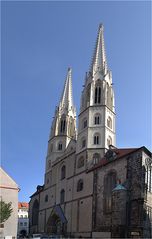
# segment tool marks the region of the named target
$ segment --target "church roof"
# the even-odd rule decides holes
[[[111,152],[115,153],[114,154],[113,158],[112,155],[110,160],[109,160],[104,156],[99,162],[99,163],[94,166],[90,169],[87,171],[89,172],[104,166],[109,163],[114,162],[112,161],[117,160],[127,156],[137,151],[142,149],[142,150],[147,152],[149,156],[150,154],[151,156],[151,152],[145,147],[143,146],[139,148],[117,148],[111,149]]]

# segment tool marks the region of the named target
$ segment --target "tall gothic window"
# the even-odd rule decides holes
[[[65,178],[66,174],[66,168],[64,164],[61,169],[61,180],[63,180]]]
[[[83,137],[81,141],[82,143],[81,147],[84,148],[86,145],[86,139],[84,138]]]
[[[82,121],[82,129],[86,128],[87,126],[87,119],[85,117]]]
[[[99,125],[101,122],[101,115],[99,114],[95,114],[94,119],[94,123],[95,125]]]
[[[84,157],[82,156],[78,159],[77,168],[80,168],[84,166]]]
[[[93,141],[94,139],[94,144],[97,145],[99,145],[100,142],[98,141],[100,140],[99,137],[100,137],[99,134],[95,134],[94,137]]]
[[[104,183],[104,207],[105,213],[110,213],[112,208],[112,190],[115,188],[116,184],[116,172],[112,171],[110,172],[105,176]]]
[[[62,151],[62,142],[59,142],[58,145],[58,150],[61,151]]]
[[[112,129],[112,120],[110,116],[109,116],[107,120],[107,126]]]
[[[98,163],[100,159],[100,154],[96,153],[93,155],[93,163],[94,165]]]
[[[64,119],[64,115],[62,120],[61,118],[60,132],[63,133],[65,132],[66,124],[66,120]]]
[[[146,180],[147,190],[148,192],[152,192],[152,163],[150,163],[146,165]]]
[[[60,193],[60,202],[62,205],[65,201],[65,190],[63,188]]]
[[[32,209],[32,225],[38,225],[38,221],[39,211],[39,203],[37,199],[34,201],[34,203]]]
[[[96,86],[95,91],[95,99],[94,100],[95,104],[100,104],[101,102],[101,87],[100,86]]]
[[[46,195],[45,198],[45,202],[48,202],[48,195]]]
[[[108,136],[107,143],[108,148],[110,145],[112,145],[112,140],[111,136]]]
[[[81,179],[79,179],[77,185],[77,192],[84,190],[83,189],[83,180]]]

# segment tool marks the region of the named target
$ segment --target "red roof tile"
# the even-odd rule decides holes
[[[109,162],[113,162],[113,161],[125,156],[131,153],[132,153],[137,150],[141,148],[119,148],[121,149],[116,148],[111,150],[116,153],[116,158],[114,160],[110,161],[107,160],[106,157],[104,157],[100,160],[98,164],[94,166],[90,169],[87,171],[89,172],[101,167],[109,163]]]
[[[29,204],[25,202],[18,202],[18,207],[19,209],[23,208],[27,208],[28,209],[29,208]]]

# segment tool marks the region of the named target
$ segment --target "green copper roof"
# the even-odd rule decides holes
[[[123,185],[119,184],[111,191],[123,190],[127,190]]]

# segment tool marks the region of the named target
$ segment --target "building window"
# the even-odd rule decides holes
[[[114,171],[110,172],[106,175],[106,176],[104,180],[104,207],[105,213],[110,213],[112,208],[112,190],[115,188],[116,184],[116,172],[112,172]]]
[[[51,160],[49,160],[48,163],[48,168],[52,167],[51,166]]]
[[[95,125],[99,125],[101,122],[101,118],[100,114],[96,114],[94,118],[94,123]]]
[[[38,221],[39,211],[39,204],[37,198],[34,202],[32,210],[32,225],[38,225]]]
[[[66,168],[64,164],[61,169],[61,180],[63,180],[65,178],[66,174]]]
[[[60,193],[60,203],[63,204],[65,200],[65,190],[63,188]]]
[[[98,163],[100,159],[100,154],[96,153],[93,155],[93,163],[94,165]]]
[[[100,86],[96,86],[95,91],[95,101],[94,99],[95,104],[100,104],[101,102],[101,87]]]
[[[100,135],[96,134],[94,136],[94,143],[95,145],[99,145],[99,136]]]
[[[107,140],[107,146],[110,147],[108,146],[112,145],[112,139],[110,135]]]
[[[24,222],[24,226],[27,226],[27,222]]]
[[[84,190],[83,189],[83,180],[81,179],[79,179],[77,185],[77,192]]]
[[[48,195],[46,195],[45,198],[45,202],[48,202]]]
[[[20,222],[20,226],[23,226],[23,222]]]
[[[87,126],[87,119],[85,119],[87,118],[83,119],[82,124],[82,129],[86,128]]]
[[[66,124],[66,120],[64,119],[61,120],[60,132],[63,133],[65,132]]]
[[[25,215],[24,218],[27,218],[27,215]]]
[[[147,190],[148,192],[152,192],[152,165],[150,162],[149,165],[146,166],[146,180]]]
[[[82,147],[83,149],[86,145],[86,139],[84,137],[82,140]]]
[[[58,145],[58,150],[61,151],[62,151],[62,145],[61,141]]]
[[[50,147],[50,152],[54,151],[53,150],[53,144],[51,144]]]
[[[78,159],[77,168],[80,168],[84,166],[84,157],[82,156]]]
[[[110,116],[109,116],[107,120],[107,126],[112,129],[112,120]]]

